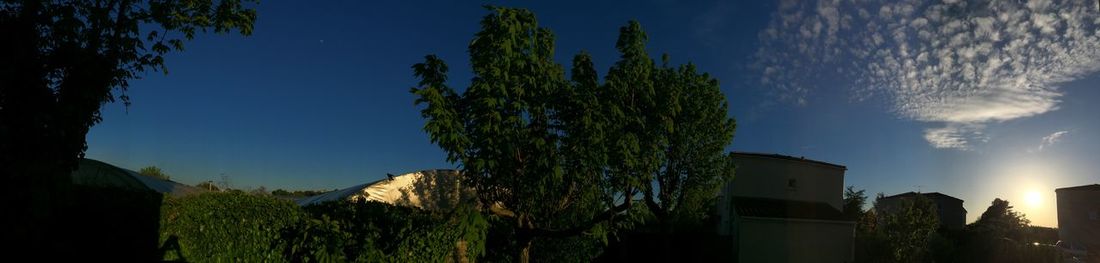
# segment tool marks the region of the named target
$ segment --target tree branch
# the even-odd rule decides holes
[[[564,238],[578,235],[594,227],[595,225],[608,220],[621,213],[631,208],[632,204],[632,199],[629,195],[624,197],[624,202],[621,204],[605,211],[599,214],[587,221],[583,223],[569,228],[553,230],[536,228],[530,229],[520,229],[520,231],[526,231],[529,235],[539,237]]]

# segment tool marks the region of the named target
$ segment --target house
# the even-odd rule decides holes
[[[736,167],[736,174],[733,180],[723,187],[717,203],[720,220],[718,228],[719,234],[733,237],[732,252],[739,262],[853,262],[853,245],[855,222],[843,219],[842,210],[845,166],[797,157],[774,154],[735,152],[732,157]]]
[[[900,206],[904,200],[911,199],[919,195],[931,200],[936,206],[937,214],[940,224],[940,228],[952,230],[962,230],[966,224],[966,211],[963,206],[964,200],[937,192],[925,193],[908,192],[900,194],[885,197],[877,201],[876,211],[889,211],[896,207]]]
[[[1083,248],[1094,257],[1100,257],[1100,222],[1100,184],[1078,186],[1056,189],[1058,226],[1059,239],[1070,246]]]

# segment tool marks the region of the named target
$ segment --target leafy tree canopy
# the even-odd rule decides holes
[[[527,248],[536,237],[572,237],[587,231],[601,231],[598,226],[630,208],[635,196],[644,195],[646,204],[662,218],[699,218],[709,205],[721,183],[732,176],[731,162],[722,152],[733,136],[734,120],[726,116],[727,104],[716,80],[706,74],[699,74],[691,64],[674,68],[668,66],[656,67],[645,49],[646,35],[637,22],[632,21],[622,28],[616,46],[621,55],[601,84],[590,55],[582,52],[573,57],[570,79],[566,79],[564,67],[554,62],[554,34],[538,24],[533,13],[522,9],[487,7],[492,12],[481,20],[481,28],[469,45],[470,62],[474,73],[470,86],[459,92],[447,85],[447,65],[433,54],[412,67],[420,82],[410,91],[418,96],[415,103],[425,105],[421,112],[427,122],[424,128],[432,141],[448,153],[448,161],[460,163],[466,183],[477,190],[480,200],[499,216],[512,219],[518,246]],[[521,249],[521,260],[526,259],[527,249]]]
[[[169,175],[168,175],[162,171],[159,167],[153,166],[149,166],[142,168],[139,170],[139,174],[164,180],[168,180],[170,179]]]

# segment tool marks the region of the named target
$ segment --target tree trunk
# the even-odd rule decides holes
[[[522,246],[523,246],[520,251],[519,260],[520,263],[529,263],[530,261],[530,256],[531,240],[528,240],[524,242],[523,241]]]

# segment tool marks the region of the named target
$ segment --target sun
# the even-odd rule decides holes
[[[1042,197],[1040,193],[1036,191],[1030,191],[1025,194],[1024,199],[1025,203],[1031,207],[1038,207],[1040,206],[1042,201]]]

